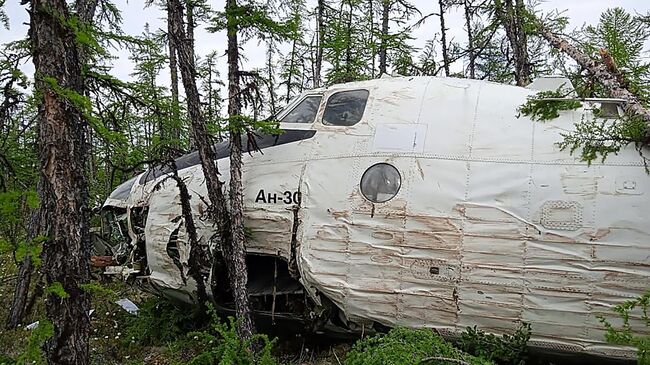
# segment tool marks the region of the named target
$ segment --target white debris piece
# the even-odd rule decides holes
[[[39,321],[37,321],[25,326],[25,330],[31,330],[37,328],[39,325]],[[89,317],[90,316],[94,313],[94,311],[96,310],[92,309],[88,312]]]
[[[132,314],[137,315],[139,311],[139,309],[136,304],[131,301],[131,300],[124,298],[114,302],[120,306],[129,313]]]

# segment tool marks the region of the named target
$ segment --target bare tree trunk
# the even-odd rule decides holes
[[[504,28],[511,47],[513,52],[513,58],[515,65],[515,81],[518,86],[524,86],[530,83],[531,71],[531,66],[528,59],[527,36],[522,22],[526,17],[526,12],[525,5],[522,0],[517,0],[513,6],[513,0],[494,0],[495,9],[495,13]]]
[[[387,72],[387,49],[389,26],[389,18],[390,12],[391,0],[382,0],[382,17],[381,38],[379,54],[379,77]]]
[[[352,54],[352,25],[353,5],[352,0],[348,0],[349,12],[346,27],[346,50],[345,67],[346,71],[345,76],[342,82],[349,82],[355,80],[352,76],[351,62]],[[343,2],[340,7],[343,8]]]
[[[315,63],[315,69],[313,77],[313,81],[314,87],[320,87],[323,55],[323,43],[324,21],[323,17],[324,15],[324,0],[318,0],[317,15],[317,47]]]
[[[650,110],[641,104],[636,96],[622,85],[618,77],[610,72],[605,64],[596,61],[566,41],[543,26],[539,25],[538,28],[540,35],[550,43],[555,48],[565,53],[575,60],[578,64],[594,76],[595,79],[610,91],[612,97],[627,100],[622,109],[629,115],[633,115],[643,119],[646,125],[646,135],[647,141],[650,141]]]
[[[90,323],[88,312],[90,305],[90,296],[79,286],[89,281],[90,239],[89,230],[88,189],[84,168],[86,163],[85,138],[85,123],[80,111],[60,93],[61,89],[84,95],[84,86],[78,49],[74,30],[64,24],[71,17],[65,0],[32,0],[30,30],[32,39],[36,86],[41,97],[38,115],[40,172],[42,184],[39,190],[40,203],[49,226],[45,233],[49,239],[45,242],[43,252],[43,268],[48,286],[60,286],[66,293],[49,293],[46,307],[47,316],[54,326],[54,334],[44,345],[49,364],[89,364],[88,342]]]
[[[270,112],[271,116],[275,116],[277,110],[276,101],[276,96],[274,79],[273,60],[273,53],[274,55],[273,46],[273,40],[269,40],[268,44],[267,57],[267,81],[270,103]],[[287,103],[289,100],[287,97]]]
[[[468,55],[469,63],[468,67],[469,73],[469,78],[474,79],[475,77],[475,59],[476,57],[474,47],[474,38],[472,26],[471,22],[472,18],[472,10],[471,8],[472,4],[472,0],[464,0],[464,9],[465,17],[468,39]]]
[[[242,144],[241,131],[236,128],[231,128],[230,135],[231,146],[230,157],[230,191],[231,213],[231,225],[232,237],[229,255],[225,257],[236,307],[236,313],[239,321],[238,332],[241,338],[249,339],[254,331],[250,310],[247,288],[247,270],[245,258],[245,245],[243,203],[242,168]],[[228,108],[229,117],[232,118],[241,115],[241,92],[239,82],[239,61],[238,28],[232,17],[228,17],[228,22],[226,27],[228,40],[227,52],[228,56],[229,101]],[[226,0],[226,14],[236,11],[237,7],[237,0]]]
[[[296,48],[296,44],[297,40],[295,38],[292,43],[292,47],[290,59],[289,72],[287,78],[287,83],[286,81],[287,87],[286,102],[288,103],[290,101],[291,93],[291,88],[294,70],[295,64]]]
[[[15,329],[22,321],[24,317],[33,268],[33,263],[30,255],[25,255],[20,265],[10,312],[7,318],[6,327],[8,329]]]
[[[195,67],[189,42],[185,41],[185,31],[182,26],[182,17],[183,9],[179,0],[170,0],[170,5],[172,9],[172,34],[177,45],[179,66],[187,100],[189,113],[194,137],[201,161],[211,206],[217,225],[221,242],[222,251],[227,268],[236,307],[236,313],[240,321],[238,329],[239,335],[243,338],[249,338],[253,332],[246,285],[247,281],[247,274],[243,241],[238,242],[238,247],[233,242],[236,228],[231,231],[230,220],[227,209],[227,203],[223,194],[222,187],[223,183],[218,180],[219,173],[216,156],[212,147],[201,110],[199,96],[194,77],[195,73]],[[233,60],[236,69],[238,59],[236,31],[235,25],[230,25],[228,33],[229,47],[228,59],[230,72]],[[233,111],[239,112],[239,104],[233,104],[233,97],[239,98],[239,88],[236,82],[233,86],[232,79],[238,82],[238,69],[231,77],[229,113],[234,116]],[[232,144],[231,155],[237,151],[241,159],[241,139],[231,135],[231,141],[239,141]],[[229,0],[226,11],[233,9],[236,4]],[[213,275],[212,290],[216,294],[216,279]],[[232,204],[233,211],[240,206],[235,200]],[[238,176],[231,176],[231,191],[232,181]],[[218,260],[213,260],[214,266]],[[235,51],[230,52],[233,46]],[[243,234],[243,225],[240,233]],[[234,43],[232,38],[234,32]]]
[[[171,116],[173,123],[167,127],[170,129],[169,133],[162,133],[163,138],[168,138],[170,137],[175,138],[175,142],[178,143],[178,139],[180,138],[179,125],[174,128],[175,124],[179,123],[180,120],[179,115],[180,110],[179,97],[178,72],[176,52],[176,46],[173,39],[171,36],[171,28],[169,20],[168,23],[168,48],[170,72],[172,106],[171,104]],[[169,3],[167,8],[168,16],[168,20],[170,17]]]
[[[445,26],[445,16],[444,18],[445,10],[445,5],[444,0],[439,0],[439,4],[440,12],[439,14],[441,30],[442,55],[443,59],[443,68],[445,72],[445,76],[450,76],[450,63],[447,44],[446,33],[447,29]]]
[[[187,42],[190,48],[189,50],[193,63],[195,62],[194,41],[194,30],[195,26],[194,15],[194,0],[187,0],[186,3],[187,8],[186,11],[186,32]],[[196,74],[194,76],[196,79]]]
[[[25,255],[20,265],[12,302],[9,315],[6,324],[6,329],[14,329],[22,322],[25,315],[27,302],[32,275],[34,267],[31,255]],[[41,209],[37,208],[32,214],[28,230],[28,243],[34,240],[43,230],[41,224],[42,220],[40,219]]]
[[[179,177],[177,168],[175,162],[171,161],[173,172],[172,179],[175,181],[179,190],[179,196],[181,204],[181,211],[188,238],[190,245],[190,252],[188,262],[189,270],[188,275],[194,279],[197,287],[197,297],[201,311],[205,313],[208,298],[205,285],[206,277],[205,269],[210,268],[208,254],[205,250],[199,243],[195,222],[191,207],[191,196],[184,181]]]

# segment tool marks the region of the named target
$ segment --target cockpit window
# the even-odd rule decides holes
[[[326,105],[323,118],[323,123],[327,125],[346,126],[351,126],[359,122],[363,115],[369,94],[368,90],[354,90],[350,91],[346,91],[338,92],[330,96]]]
[[[283,118],[282,118],[281,122],[286,123],[311,123],[314,121],[319,108],[320,102],[322,97],[320,95],[314,96],[309,96],[304,99]]]

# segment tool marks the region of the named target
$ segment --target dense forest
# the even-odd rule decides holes
[[[166,27],[154,29],[144,23],[140,34],[124,32],[121,9],[108,0],[22,0],[20,7],[29,12],[29,30],[22,38],[0,45],[0,278],[5,326],[0,339],[13,348],[0,349],[0,363],[46,362],[53,364],[121,363],[144,361],[146,345],[162,348],[183,337],[181,348],[164,355],[179,363],[273,363],[268,337],[256,333],[249,309],[243,207],[242,155],[247,141],[254,144],[256,132],[281,133],[273,117],[296,96],[309,89],[386,76],[433,76],[477,79],[526,87],[538,76],[563,75],[573,82],[578,98],[615,98],[625,100],[622,117],[611,125],[584,119],[559,145],[582,159],[593,162],[632,144],[644,162],[643,148],[650,140],[650,60],[646,54],[650,33],[650,15],[618,7],[607,9],[593,23],[574,29],[562,11],[543,12],[534,0],[438,0],[435,12],[425,13],[409,0],[368,0],[268,1],[146,0],[141,8],[164,14]],[[194,315],[144,299],[140,323],[121,312],[115,317],[115,294],[144,295],[136,289],[106,280],[91,266],[92,234],[102,223],[98,212],[107,196],[120,184],[153,166],[168,165],[175,171],[174,159],[196,149],[206,178],[210,216],[218,231],[219,254],[226,266],[236,308],[237,322],[225,323],[213,318],[207,289],[217,284],[208,281],[202,271],[211,265],[213,253],[190,235],[190,260],[200,302],[199,312],[208,328],[188,326]],[[455,359],[456,363],[515,363],[521,354],[506,359],[501,341],[473,331],[468,338],[490,342],[479,350],[463,347],[479,357],[467,356],[428,333],[395,331],[385,338],[385,347],[401,352],[402,336],[428,347],[422,354],[431,364]],[[566,104],[531,99],[520,111],[549,119]],[[195,34],[198,28],[226,36],[223,44],[211,44],[213,51],[197,56]],[[229,139],[229,182],[221,181],[213,144]],[[345,363],[383,363],[367,354],[373,342],[357,344]],[[247,46],[264,50],[264,67],[248,68],[253,62],[246,57]],[[134,69],[124,80],[112,62],[126,54]],[[617,341],[648,349],[648,339],[625,333]],[[462,19],[464,38],[450,36],[449,19]],[[19,6],[0,0],[0,27],[9,28],[7,6]],[[414,32],[424,28],[431,37],[414,46]],[[92,341],[100,330],[112,335],[103,345]],[[183,195],[184,183],[175,173],[170,175]],[[38,330],[24,331],[23,326],[39,320]],[[100,321],[87,314],[92,310],[99,311]],[[559,90],[543,97],[564,97]],[[409,363],[413,360],[395,358],[393,363]],[[191,212],[185,224],[192,231]],[[648,295],[639,301],[647,309]],[[522,341],[517,335],[507,341]]]

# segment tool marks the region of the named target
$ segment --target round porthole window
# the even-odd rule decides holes
[[[364,197],[374,203],[383,203],[388,201],[394,197],[399,191],[401,184],[401,177],[398,170],[392,165],[385,163],[379,163],[372,166],[365,171],[361,179],[360,188]]]

